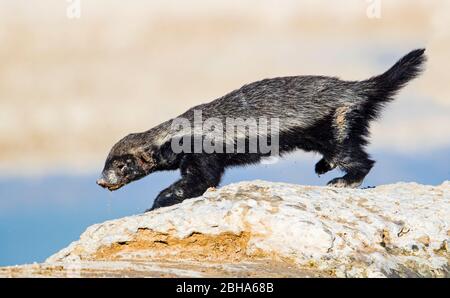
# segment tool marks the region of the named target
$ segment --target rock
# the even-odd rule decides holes
[[[89,227],[76,242],[47,259],[45,263],[39,264],[0,268],[0,276],[170,276],[193,277],[236,276],[247,277],[305,277],[450,277],[450,253],[448,248],[450,225],[450,183],[446,182],[439,186],[426,186],[413,183],[400,183],[368,189],[342,189],[255,181],[238,183],[207,191],[202,197],[184,201],[183,203],[144,214],[109,221]]]

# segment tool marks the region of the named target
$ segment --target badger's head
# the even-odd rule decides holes
[[[132,134],[127,136],[114,145],[107,158],[101,176],[97,181],[98,185],[111,191],[116,190],[129,183],[145,176],[154,171],[156,167],[153,150],[147,146],[143,145],[145,136],[141,134]]]

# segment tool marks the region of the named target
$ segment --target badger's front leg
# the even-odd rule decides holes
[[[183,157],[180,164],[180,169],[182,178],[167,188],[160,192],[154,202],[152,207],[145,212],[150,211],[162,207],[170,206],[182,202],[183,200],[200,196],[210,187],[216,187],[220,182],[224,169],[221,161],[217,155],[203,153],[205,154],[188,154]]]

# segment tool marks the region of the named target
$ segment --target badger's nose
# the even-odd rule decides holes
[[[104,188],[107,186],[107,183],[105,179],[103,178],[99,178],[96,182],[98,185]]]

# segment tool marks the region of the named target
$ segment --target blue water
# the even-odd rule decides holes
[[[177,179],[179,175],[174,171],[154,174],[112,193],[98,187],[95,183],[97,174],[78,176],[63,174],[31,178],[0,178],[0,266],[40,262],[78,238],[80,234],[90,225],[107,220],[139,213],[151,206],[153,200],[159,191]],[[437,185],[450,178],[450,147],[423,155],[401,155],[379,152],[371,155],[378,161],[374,168],[367,177],[363,186],[371,186],[402,181],[414,181],[420,183]],[[332,178],[340,174],[337,170],[318,178],[314,173],[314,164],[320,157],[305,153],[304,158],[289,157],[274,165],[260,165],[228,170],[221,185],[244,180],[258,179],[302,184],[323,185]]]

